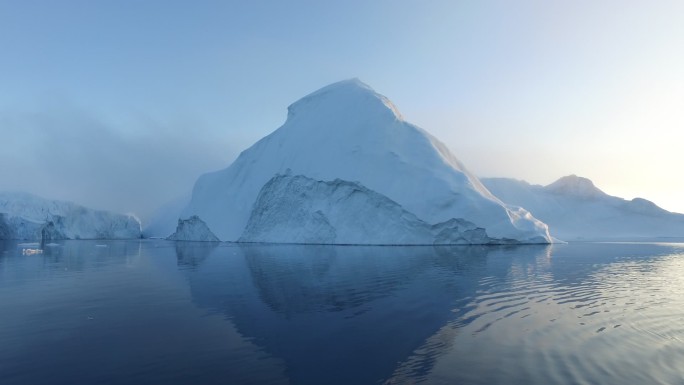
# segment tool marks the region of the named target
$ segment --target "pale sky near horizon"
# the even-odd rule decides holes
[[[225,167],[243,150],[284,123],[287,105],[315,90],[337,80],[358,77],[395,103],[405,118],[439,137],[478,176],[511,177],[545,185],[569,173],[587,177],[607,193],[630,199],[639,195],[669,210],[684,212],[684,179],[679,174],[684,157],[684,1],[389,1],[266,1],[0,0],[0,190],[23,190],[49,198],[72,200],[88,206],[147,216],[156,207],[190,190],[199,174]]]

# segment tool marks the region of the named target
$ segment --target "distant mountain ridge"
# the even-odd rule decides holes
[[[564,240],[588,239],[613,239],[662,238],[671,237],[684,238],[684,214],[670,212],[659,207],[654,203],[642,198],[627,200],[607,194],[595,186],[591,180],[574,175],[563,177],[547,186],[533,185],[524,181],[508,178],[483,178],[482,182],[491,192],[505,202],[526,208],[536,217],[548,224],[553,235]]]

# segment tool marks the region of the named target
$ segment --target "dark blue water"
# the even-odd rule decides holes
[[[121,242],[66,241],[55,245],[0,243],[0,384],[417,384],[684,384],[684,244],[580,244],[515,247],[354,247],[209,245],[148,240]]]

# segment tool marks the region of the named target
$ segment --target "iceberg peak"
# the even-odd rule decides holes
[[[353,78],[336,82],[319,89],[298,100],[288,107],[288,120],[296,118],[317,118],[321,116],[340,118],[355,116],[373,115],[382,114],[391,119],[404,120],[394,104],[386,97],[378,93],[368,85],[357,78]]]
[[[546,186],[545,189],[553,193],[573,196],[583,198],[594,198],[607,195],[603,191],[596,187],[590,179],[582,177],[573,174],[571,175],[562,177],[556,181]]]

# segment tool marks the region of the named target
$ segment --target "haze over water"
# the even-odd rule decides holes
[[[501,247],[372,247],[215,245],[148,240],[144,241],[66,241],[54,246],[0,242],[0,384],[146,383],[155,384],[215,383],[368,384],[380,383],[539,384],[576,384],[681,383],[684,373],[684,245],[659,243],[579,243],[549,246]]]

